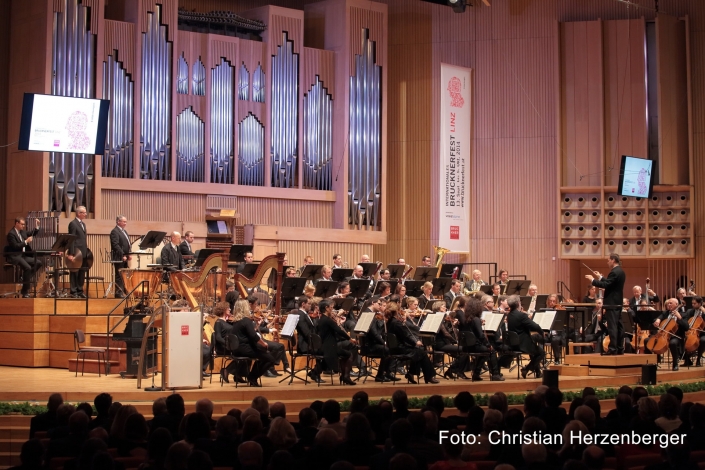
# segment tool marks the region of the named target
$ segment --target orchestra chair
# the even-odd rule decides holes
[[[102,360],[104,371],[106,371],[106,347],[94,347],[82,346],[86,341],[84,332],[78,328],[74,333],[74,348],[77,355],[76,376],[77,378],[78,366],[78,360],[82,357],[82,376],[84,375],[85,363],[85,354],[96,354],[98,361],[98,369],[99,377],[101,376],[100,365]]]
[[[517,333],[513,331],[507,331],[504,341],[505,346],[508,346],[509,350],[503,351],[500,357],[511,356],[512,362],[516,362],[515,366],[512,366],[517,368],[517,379],[521,378],[520,377],[520,372],[522,367],[523,355],[524,353],[515,348],[518,348],[520,343],[519,337]],[[510,367],[511,372],[512,367]]]
[[[3,250],[5,260],[4,271],[8,272],[12,270],[13,279],[13,283],[15,287],[15,292],[3,295],[3,297],[19,297],[20,294],[17,290],[17,285],[23,282],[23,271],[20,266],[12,262],[12,260],[9,256],[7,245]],[[30,282],[30,289],[34,294],[34,298],[36,295],[37,273],[34,273]]]
[[[374,375],[373,371],[378,371],[380,362],[387,355],[379,354],[369,353],[366,349],[361,347],[359,351],[359,355],[364,363],[365,368],[368,372],[368,374],[364,376],[363,383],[366,383],[367,378]],[[355,381],[359,381],[362,376],[355,377]],[[365,335],[360,335],[363,337]],[[362,339],[359,341],[362,342]]]
[[[230,350],[229,359],[236,363],[235,374],[235,388],[238,388],[238,378],[243,378],[247,379],[253,359],[249,357],[236,355],[237,348],[239,347],[239,338],[234,334],[229,334],[226,338],[226,347],[229,352]],[[240,367],[244,367],[247,372],[245,377],[239,377],[239,371]],[[223,386],[222,377],[221,379],[221,387]],[[261,376],[259,379],[261,386]]]
[[[400,345],[396,335],[392,333],[388,333],[387,338],[387,344],[389,348],[390,352],[390,356],[393,364],[403,363],[409,371],[410,359],[406,354],[397,354],[391,353],[391,351],[398,350]],[[397,367],[392,367],[392,373],[394,378],[396,378],[397,372]],[[420,383],[420,372],[417,377],[417,384]],[[411,383],[407,379],[407,383]]]
[[[211,355],[209,363],[210,377],[210,382],[212,385],[212,380],[215,363],[216,359],[221,359],[221,363],[220,367],[221,371],[226,365],[226,361],[231,357],[229,353],[219,354],[215,345],[215,333],[212,333],[210,338],[211,350]],[[222,377],[221,379],[221,387],[222,385]]]
[[[322,350],[322,340],[319,334],[312,334],[310,340],[310,347],[313,352],[308,355],[307,360],[307,369],[311,371],[310,362],[308,361],[313,361],[315,366],[315,360],[320,361],[320,363],[323,363],[324,357]],[[334,377],[335,373],[331,370],[322,370],[321,375],[325,374],[329,374],[331,381],[331,385],[334,385]],[[317,384],[319,388],[321,384],[320,380]],[[308,378],[308,372],[307,375]]]
[[[463,348],[463,352],[459,355],[464,355],[468,356],[474,366],[475,362],[479,359],[484,357],[489,359],[490,355],[490,352],[470,352],[470,349],[474,347],[477,343],[477,339],[473,332],[469,331],[460,331],[459,334],[459,343]],[[480,372],[484,374],[484,370]]]
[[[3,294],[2,297],[19,297],[20,293],[17,289],[17,283],[19,267],[10,263],[6,257],[6,261],[3,267],[4,272],[12,271],[14,291]]]

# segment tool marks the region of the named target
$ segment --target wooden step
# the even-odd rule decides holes
[[[99,374],[98,367],[100,364],[100,374],[105,375],[105,368],[103,362],[96,359],[85,359],[85,369],[83,363],[83,359],[78,360],[75,358],[71,358],[68,366],[69,372],[76,372],[77,369],[80,376],[81,373]],[[124,369],[120,369],[118,361],[109,361],[112,373]]]
[[[653,354],[635,354],[613,355],[602,355],[594,353],[590,354],[568,355],[564,358],[567,365],[577,365],[593,367],[604,367],[608,368],[623,367],[634,367],[649,364],[657,364],[657,355]]]
[[[25,441],[28,437],[28,432],[25,440],[15,439],[4,439],[0,438],[0,452],[16,453],[19,455],[22,446]]]
[[[8,426],[0,425],[0,439],[28,439],[29,433],[29,420],[27,426]]]

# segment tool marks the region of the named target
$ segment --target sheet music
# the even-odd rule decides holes
[[[288,314],[286,321],[281,330],[281,337],[293,337],[297,324],[299,320],[299,314]]]
[[[225,221],[219,220],[217,221],[218,233],[221,234],[227,234],[228,232],[227,226]]]
[[[354,328],[354,331],[358,333],[367,333],[373,320],[374,320],[375,314],[374,312],[362,312],[360,315]]]
[[[490,312],[486,312],[490,314],[482,317],[486,321],[483,327],[485,331],[496,331],[499,329],[502,319],[503,321],[504,315],[502,314],[498,314]]]
[[[432,334],[434,335],[438,333],[441,324],[444,318],[444,314],[440,313],[435,314],[430,314],[426,316],[420,328],[420,334]]]
[[[556,311],[545,311],[541,312],[537,312],[534,314],[533,321],[537,323],[544,330],[551,330],[554,319],[556,315]]]

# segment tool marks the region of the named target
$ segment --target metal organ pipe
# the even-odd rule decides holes
[[[102,176],[107,177],[129,178],[133,176],[133,125],[132,107],[134,95],[134,85],[120,62],[116,61],[111,54],[103,65],[103,98],[111,100],[111,104],[108,119],[108,130],[106,136],[105,150],[102,159]]]
[[[51,91],[53,95],[86,98],[94,98],[95,50],[95,38],[89,29],[88,14],[89,8],[78,4],[78,0],[65,0],[62,12],[54,13],[52,44],[52,73]],[[85,205],[91,211],[93,184],[93,156],[71,153],[49,152],[49,206],[51,210],[64,211],[68,215],[77,205]]]
[[[249,72],[246,67],[244,63],[239,67],[238,86],[238,99],[242,101],[247,101],[249,98]]]
[[[303,169],[304,187],[322,190],[331,190],[331,182],[332,148],[331,144],[332,132],[332,99],[318,76],[316,77],[316,83],[304,97],[303,114],[304,137],[302,157],[304,161]]]
[[[293,53],[293,41],[288,40],[288,35],[284,31],[282,46],[278,46],[278,53],[272,57],[272,96],[271,119],[271,137],[272,187],[294,187],[296,178],[298,137],[298,54]]]
[[[193,113],[192,108],[187,108],[177,116],[177,169],[177,181],[196,182],[203,182],[204,174],[204,137],[205,125],[197,115]]]
[[[177,93],[187,95],[188,93],[188,82],[189,68],[188,64],[183,55],[178,58],[177,84]]]
[[[251,101],[265,103],[265,90],[266,76],[260,64],[259,63],[253,75],[253,82],[252,86],[253,92],[253,97]]]
[[[232,66],[222,58],[221,63],[212,70],[211,121],[211,182],[229,184],[233,182],[233,126],[234,104],[234,71]]]
[[[247,117],[238,124],[238,184],[242,185],[259,186],[264,186],[264,127],[255,116],[249,113]]]
[[[356,55],[354,75],[350,79],[350,104],[349,117],[350,121],[349,138],[349,179],[348,183],[349,223],[359,229],[378,230],[381,188],[381,67],[375,64],[375,43],[369,40],[369,30],[362,29],[362,55]]]
[[[205,96],[206,78],[206,74],[205,67],[199,58],[194,65],[193,70],[193,80],[192,91],[193,95],[201,96]]]

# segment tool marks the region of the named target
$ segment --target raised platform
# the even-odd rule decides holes
[[[657,364],[657,355],[653,354],[635,354],[613,355],[587,354],[579,354],[565,356],[565,365],[554,366],[553,368],[559,371],[559,375],[572,376],[622,376],[637,375],[641,374],[641,366],[649,364]]]

